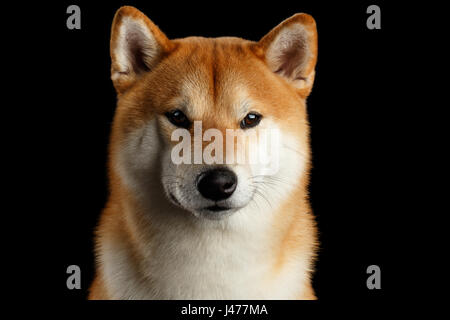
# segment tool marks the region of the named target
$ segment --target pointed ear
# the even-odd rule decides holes
[[[169,39],[164,35],[156,25],[141,12],[134,7],[124,6],[117,11],[114,18],[112,26],[110,46],[110,52],[112,61],[111,72],[111,78],[118,94],[120,94],[127,90],[141,75],[153,69],[162,58],[169,53],[173,46]]]
[[[313,84],[315,72],[314,70],[317,58],[317,33],[315,21],[309,14],[299,13],[287,19],[273,29],[259,41],[258,47],[262,49],[263,55],[268,66],[272,71],[285,79],[295,87],[301,89],[302,95],[307,96],[310,92]]]

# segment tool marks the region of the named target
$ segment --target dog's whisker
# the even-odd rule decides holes
[[[284,144],[281,145],[284,147],[284,148],[297,153],[298,154],[304,159],[307,158],[307,153],[303,152],[292,147],[288,145]]]

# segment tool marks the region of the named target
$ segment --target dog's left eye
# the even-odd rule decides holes
[[[166,112],[165,114],[169,121],[176,126],[179,127],[187,129],[190,127],[191,123],[185,114],[181,111],[177,109],[169,112]]]
[[[262,116],[259,114],[252,112],[250,113],[248,113],[245,118],[241,121],[240,126],[243,129],[245,129],[257,126],[261,120]]]

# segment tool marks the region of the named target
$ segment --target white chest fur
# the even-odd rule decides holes
[[[231,217],[227,226],[218,224],[214,227],[204,225],[194,228],[178,223],[169,228],[164,228],[165,232],[154,234],[149,242],[144,240],[139,242],[146,245],[136,249],[142,254],[141,259],[135,259],[131,253],[132,249],[127,239],[119,237],[105,237],[101,250],[101,256],[103,271],[107,285],[107,290],[114,299],[294,299],[300,295],[306,280],[307,261],[298,256],[293,257],[279,270],[275,273],[273,268],[274,262],[274,249],[271,245],[264,222],[254,223],[245,229],[238,226],[248,225],[248,221]],[[213,224],[218,222],[205,222]]]

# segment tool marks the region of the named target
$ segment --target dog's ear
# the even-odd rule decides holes
[[[112,26],[110,46],[110,52],[112,61],[111,70],[111,78],[118,94],[120,94],[127,90],[142,74],[153,69],[162,58],[170,52],[173,46],[171,42],[150,19],[134,7],[124,6],[117,11],[114,18]]]
[[[271,70],[288,81],[295,87],[299,89],[303,96],[307,96],[310,92],[313,84],[315,73],[315,66],[317,58],[317,35],[316,24],[313,18],[309,14],[299,13],[285,20],[273,29],[258,42],[257,46],[262,54],[266,63]]]

